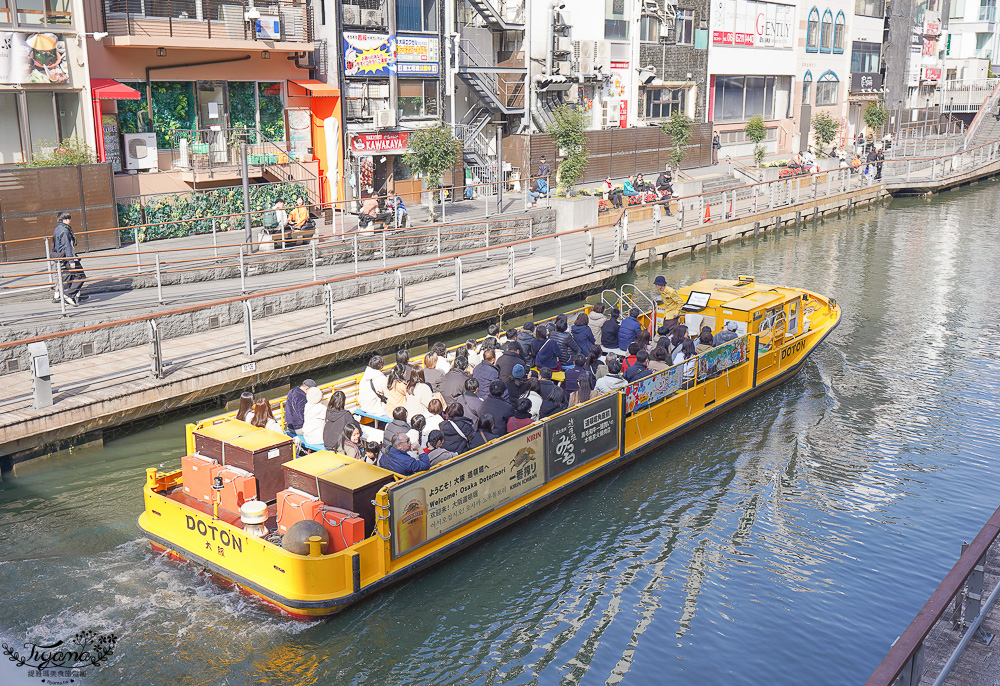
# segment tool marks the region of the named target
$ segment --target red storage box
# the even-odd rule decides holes
[[[214,476],[222,477],[223,487],[221,494],[220,508],[235,513],[239,513],[241,507],[247,500],[257,500],[257,481],[253,475],[245,470],[229,466],[220,466]]]
[[[277,495],[277,526],[280,533],[285,534],[292,525],[303,520],[312,520],[321,523],[329,534],[330,544],[325,553],[337,552],[365,539],[365,521],[354,513],[338,508],[326,506],[316,497],[293,488],[281,491]]]
[[[212,488],[213,478],[222,467],[215,460],[199,455],[182,456],[182,469],[183,493],[202,502],[212,504],[214,492]]]
[[[277,522],[278,530],[281,534],[285,534],[291,526],[299,521],[308,520],[319,521],[319,510],[322,504],[318,497],[312,496],[296,489],[286,489],[277,493],[276,500]]]

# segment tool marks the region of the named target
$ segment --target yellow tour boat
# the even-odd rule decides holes
[[[575,406],[408,477],[327,450],[296,457],[297,445],[284,433],[258,428],[236,419],[233,413],[204,420],[187,426],[187,453],[180,470],[165,472],[148,468],[138,528],[156,549],[198,566],[296,618],[328,616],[465,548],[722,413],[791,378],[839,322],[842,313],[833,299],[801,289],[757,284],[751,276],[732,280],[704,280],[677,291],[686,304],[682,319],[694,336],[706,325],[715,332],[735,328],[738,337],[697,356],[696,366],[687,361]],[[636,305],[643,311],[639,320],[652,331],[663,312],[636,288],[603,292],[602,300],[625,311]],[[347,408],[366,426],[375,423],[356,408],[359,374],[320,387],[327,398],[338,389],[347,395]],[[310,535],[288,545],[290,524]],[[284,401],[272,403],[280,419]]]

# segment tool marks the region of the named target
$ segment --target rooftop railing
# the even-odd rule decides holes
[[[313,42],[313,26],[311,9],[304,0],[268,0],[255,4],[245,0],[103,0],[105,30],[112,36],[138,36],[222,40],[253,40],[302,43]],[[245,21],[245,13],[252,5],[261,17],[255,21]]]

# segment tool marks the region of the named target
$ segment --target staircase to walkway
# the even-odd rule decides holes
[[[749,196],[749,186],[741,180],[727,175],[719,175],[703,179],[702,184],[702,193],[707,194],[706,199],[707,202],[720,202],[722,194],[734,191],[736,199],[743,199]],[[748,189],[741,193],[738,189]]]

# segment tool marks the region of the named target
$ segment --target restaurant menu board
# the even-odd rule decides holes
[[[676,392],[680,389],[683,382],[683,372],[684,362],[668,369],[661,371],[630,384],[626,389],[626,412],[630,414],[640,407],[654,404]]]
[[[544,423],[547,451],[545,456],[546,482],[551,480],[584,464],[620,448],[620,394],[612,393],[548,420]]]
[[[118,120],[116,114],[102,114],[103,145],[104,153],[104,161],[111,163],[114,172],[122,172],[122,166]]]
[[[747,344],[747,336],[743,336],[705,352],[698,356],[698,378],[708,377],[747,361],[748,357]]]
[[[394,558],[413,550],[531,491],[544,483],[544,429],[538,426],[401,483],[390,489],[390,510],[392,514],[392,553]]]

